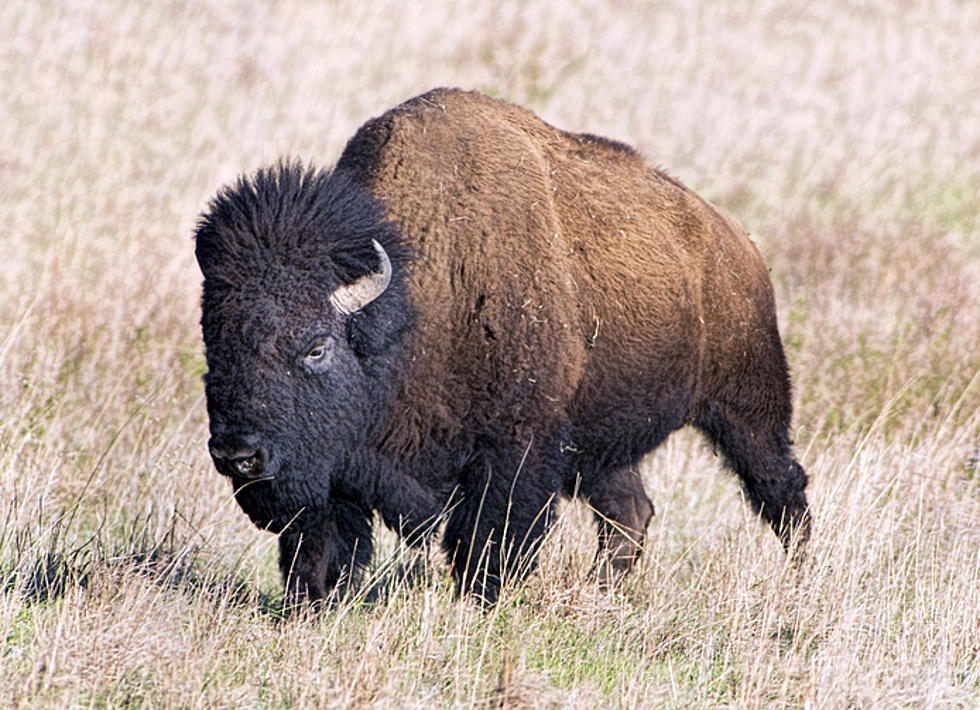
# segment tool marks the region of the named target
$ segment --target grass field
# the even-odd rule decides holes
[[[965,0],[834,2],[657,2],[533,0],[495,3],[313,2],[12,2],[0,5],[0,483],[0,707],[975,707],[980,705],[980,38],[980,5]],[[794,383],[796,452],[809,473],[816,525],[808,564],[800,575],[786,564],[776,539],[752,515],[735,481],[694,433],[679,432],[643,466],[656,511],[643,563],[615,592],[601,591],[588,574],[595,542],[586,510],[568,505],[542,553],[539,573],[487,612],[455,597],[441,561],[421,559],[422,582],[397,584],[397,567],[410,562],[394,537],[381,531],[371,583],[362,594],[318,615],[283,615],[273,537],[251,528],[207,458],[198,305],[200,283],[191,236],[196,217],[218,185],[285,154],[331,164],[360,122],[437,84],[475,88],[524,104],[558,126],[624,139],[733,215],[753,234],[771,268]]]

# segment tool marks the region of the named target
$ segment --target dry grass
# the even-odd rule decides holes
[[[0,504],[0,706],[406,707],[975,706],[980,704],[980,153],[980,6],[955,0],[786,3],[776,0],[700,3],[556,2],[428,4],[337,2],[12,3],[0,8],[0,225]],[[206,458],[197,305],[199,282],[190,236],[196,214],[219,183],[286,153],[332,162],[359,122],[406,98],[440,83],[478,88],[528,105],[559,126],[625,139],[735,215],[752,231],[771,265],[797,396],[796,447],[809,473],[817,524],[809,566],[798,578],[710,453],[694,436],[681,433],[650,459],[645,475],[658,509],[643,566],[614,594],[599,592],[587,574],[594,539],[582,509],[569,507],[542,554],[541,572],[488,613],[455,599],[440,563],[424,560],[428,579],[410,587],[394,584],[389,568],[402,554],[392,536],[380,535],[376,579],[392,588],[373,602],[358,598],[315,617],[282,615],[272,538],[250,528]]]

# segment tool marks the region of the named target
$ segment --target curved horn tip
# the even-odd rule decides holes
[[[385,288],[390,281],[392,266],[390,260],[384,248],[376,239],[372,239],[372,244],[379,257],[380,263],[380,270],[378,273],[385,277]]]

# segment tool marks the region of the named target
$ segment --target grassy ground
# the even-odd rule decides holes
[[[402,2],[14,2],[0,5],[0,477],[0,706],[59,707],[692,707],[943,707],[980,705],[980,42],[980,5],[953,0],[790,3],[774,0],[697,3],[560,2],[406,4]],[[540,573],[487,613],[456,599],[439,560],[422,560],[427,579],[407,588],[390,573],[405,555],[394,538],[380,534],[373,591],[318,616],[282,616],[272,537],[251,529],[207,459],[197,304],[200,276],[193,261],[191,234],[196,215],[219,184],[286,153],[330,164],[359,123],[410,96],[443,84],[477,88],[527,105],[558,126],[624,139],[737,217],[752,232],[771,266],[796,393],[795,448],[809,473],[816,526],[809,565],[801,576],[786,566],[775,539],[749,512],[734,481],[696,436],[681,432],[651,457],[643,472],[658,509],[642,566],[614,593],[598,591],[588,575],[594,541],[585,511],[569,505],[542,554]]]

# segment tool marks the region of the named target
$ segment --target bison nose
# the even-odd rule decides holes
[[[266,472],[268,467],[269,457],[267,449],[259,445],[251,437],[219,436],[213,436],[209,443],[209,450],[216,467],[219,472],[227,476],[255,480],[269,477]]]

